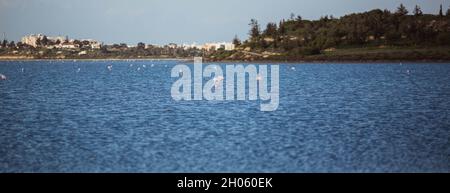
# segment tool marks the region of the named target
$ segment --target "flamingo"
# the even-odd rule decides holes
[[[5,75],[1,74],[0,75],[0,80],[6,80],[7,78]]]
[[[217,78],[215,77],[213,78],[215,85],[216,88],[220,86],[221,82],[225,79],[224,78],[223,76],[218,76]]]

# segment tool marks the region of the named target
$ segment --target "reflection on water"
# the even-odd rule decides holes
[[[408,172],[429,171],[450,172],[450,65],[446,64],[280,64],[280,103],[278,109],[272,112],[260,112],[258,101],[174,101],[170,95],[170,88],[175,79],[170,77],[171,67],[183,61],[150,61],[56,61],[0,62],[0,72],[9,78],[0,82],[0,172],[227,172],[359,172],[404,171]]]

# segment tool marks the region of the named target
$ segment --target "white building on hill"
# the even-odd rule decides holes
[[[22,37],[21,42],[24,44],[31,45],[29,46],[37,47],[37,41],[42,39],[45,36],[41,34],[34,35],[36,34],[31,34],[33,35],[30,35]]]
[[[233,43],[225,42],[219,42],[217,43],[205,43],[202,48],[208,50],[217,50],[221,49],[229,51],[230,50],[234,50],[235,48],[234,44]]]

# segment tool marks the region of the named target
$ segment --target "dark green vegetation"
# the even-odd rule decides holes
[[[357,13],[346,15],[340,18],[335,18],[331,16],[325,16],[317,20],[306,20],[292,14],[289,20],[283,20],[278,23],[268,23],[263,31],[256,20],[252,19],[250,23],[249,39],[242,42],[235,37],[233,41],[237,48],[233,51],[217,51],[208,57],[212,60],[450,60],[450,9],[444,15],[441,7],[437,15],[423,14],[419,6],[416,6],[411,15],[404,6],[400,5],[395,12],[377,9],[362,13]]]

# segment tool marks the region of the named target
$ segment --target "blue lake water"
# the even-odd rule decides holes
[[[450,172],[450,64],[420,64],[406,63],[376,64],[280,64],[280,101],[278,109],[272,112],[261,112],[258,101],[174,101],[170,94],[171,85],[176,79],[170,76],[171,68],[182,61],[147,60],[143,61],[0,61],[0,72],[9,78],[0,82],[0,172]],[[112,71],[107,70],[108,63],[113,65]]]

